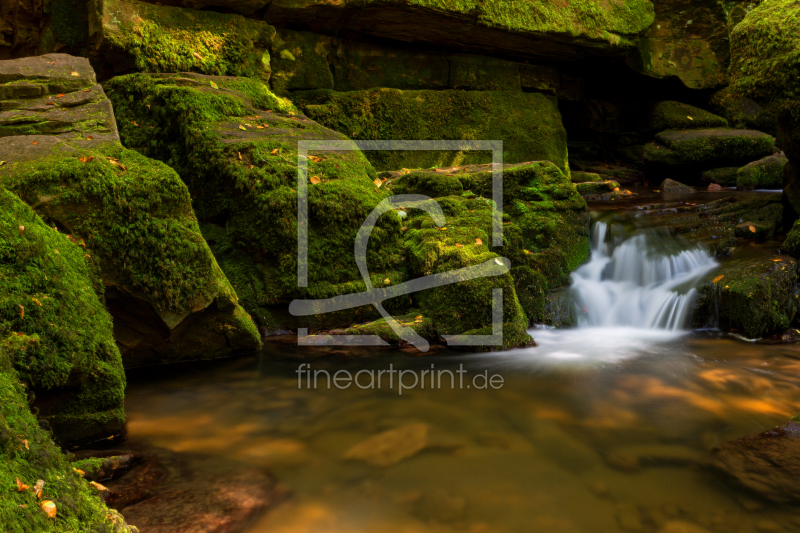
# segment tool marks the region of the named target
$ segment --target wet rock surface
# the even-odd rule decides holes
[[[175,453],[162,448],[142,447],[135,450],[135,455],[141,458],[141,462],[125,475],[104,484],[110,491],[102,493],[107,505],[122,512],[127,521],[139,528],[140,533],[232,533],[244,531],[248,525],[262,513],[288,496],[288,489],[277,484],[268,472],[236,461],[208,461],[202,455]]]
[[[797,481],[800,475],[800,422],[790,422],[784,425],[759,434],[745,437],[723,444],[714,450],[714,466],[726,474],[737,480],[740,484],[762,497],[779,503],[800,502],[800,485]]]

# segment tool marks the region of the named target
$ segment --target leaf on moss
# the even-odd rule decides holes
[[[484,244],[482,242],[482,239],[478,238],[476,238],[475,244],[480,246],[480,245]]]
[[[47,500],[41,503],[41,507],[43,511],[47,514],[49,518],[55,519],[57,514],[57,507],[55,503],[51,501]]]
[[[19,305],[20,315],[20,319],[24,319],[25,312],[25,308],[20,304],[17,305]]]
[[[89,483],[90,486],[101,492],[105,491],[109,491],[109,489],[102,485],[96,482],[93,481]]]
[[[24,235],[25,231],[25,226],[19,226],[18,228],[20,238],[21,237]]]
[[[80,77],[80,73],[76,71],[72,71],[70,74],[71,76],[76,77]]]
[[[37,498],[41,499],[42,495],[42,491],[45,484],[44,480],[39,479],[36,483],[33,489],[34,494],[38,497]]]
[[[278,153],[280,149],[278,148],[274,149],[270,152],[273,155],[279,154]]]
[[[314,185],[318,184],[322,181],[321,180],[318,176],[311,176],[309,179],[310,183]]]
[[[713,283],[717,283],[718,282],[724,278],[724,275],[719,275],[721,276],[718,276],[713,279]]]
[[[210,86],[214,89],[219,89],[218,85],[213,81],[210,81]]]
[[[80,162],[85,163],[92,162],[90,161],[94,160],[94,156],[90,156],[86,157],[87,156],[83,156],[79,158],[79,160]]]
[[[17,491],[20,492],[26,491],[30,488],[29,486],[21,482],[20,478],[16,478]]]
[[[86,476],[84,471],[73,467],[73,470],[77,473],[82,477]]]

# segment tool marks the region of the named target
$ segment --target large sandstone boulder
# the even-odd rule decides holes
[[[111,319],[101,302],[103,289],[92,261],[83,249],[57,230],[47,226],[31,208],[0,185],[0,360],[10,361],[35,394],[39,416],[52,430],[59,443],[66,446],[85,443],[123,434],[125,426],[124,399],[125,377],[119,351],[114,342]],[[0,432],[0,440],[17,439],[17,433],[3,437]]]
[[[760,4],[750,12],[731,34],[731,89],[740,96],[752,99],[761,104],[777,119],[779,143],[789,161],[785,172],[784,192],[796,212],[800,213],[800,160],[800,101],[796,89],[800,81],[800,3],[794,0],[774,0]]]
[[[310,118],[353,139],[449,140],[456,139],[503,140],[503,162],[516,163],[537,160],[548,160],[557,165],[563,172],[568,173],[566,130],[563,126],[556,99],[540,93],[525,93],[517,91],[404,91],[393,88],[346,92],[314,91],[293,94],[293,100]],[[491,154],[486,152],[416,151],[370,152],[367,156],[377,170],[395,170],[401,168],[426,168],[487,163],[491,161]]]
[[[645,146],[644,158],[653,172],[675,172],[698,173],[715,167],[738,166],[773,154],[774,140],[772,136],[758,131],[714,128],[712,129],[682,130],[666,130],[656,135],[655,141]]]
[[[271,24],[313,30],[319,33],[332,34],[348,31],[393,40],[426,44],[433,48],[449,48],[484,54],[498,54],[540,59],[576,60],[587,56],[612,53],[618,49],[631,46],[636,35],[650,26],[654,19],[653,6],[648,0],[626,0],[615,3],[606,3],[595,0],[579,3],[554,4],[546,0],[537,0],[516,4],[501,2],[489,4],[473,1],[457,3],[440,1],[404,0],[400,2],[381,0],[365,3],[353,1],[332,2],[321,0],[273,0],[267,7],[265,18]]]
[[[100,55],[99,64],[115,73],[137,70],[152,72],[169,72],[192,71],[206,74],[244,76],[268,80],[270,75],[270,45],[276,30],[266,23],[234,14],[200,11],[131,0],[89,0],[89,35],[96,49],[95,55]]]
[[[0,183],[23,199],[41,215],[81,245],[96,264],[106,288],[105,299],[114,319],[114,332],[126,366],[133,366],[226,356],[259,348],[259,336],[199,231],[186,187],[171,168],[121,147],[111,105],[86,59],[55,54],[0,63],[0,161]]]
[[[96,490],[74,470],[68,459],[54,443],[47,431],[40,428],[39,423],[28,407],[28,396],[9,358],[15,356],[9,350],[8,340],[5,336],[4,323],[0,322],[0,436],[0,483],[4,488],[0,504],[0,517],[5,531],[43,532],[72,531],[106,531],[112,533],[136,533],[136,528],[129,527],[118,513],[106,507],[99,498]],[[0,219],[19,207],[32,218],[36,216],[25,206],[0,189]],[[60,236],[39,222],[31,224],[31,240],[27,241],[28,246]],[[83,266],[80,255],[69,250],[70,244],[62,236],[60,244],[65,252],[64,261],[74,266]],[[57,520],[50,519],[38,506],[44,501],[55,501]],[[39,479],[45,482],[41,499],[36,497],[33,488]],[[0,249],[6,251],[4,223],[0,221]],[[71,305],[66,301],[49,301],[49,306],[59,304],[65,312]],[[87,295],[95,298],[93,308],[103,310],[89,285]],[[8,264],[0,251],[0,271],[6,270]],[[18,343],[33,343],[32,337],[18,337]],[[62,364],[68,360],[67,353],[61,353],[59,359]],[[108,327],[108,348],[113,348]],[[73,320],[70,325],[81,327],[79,321]],[[120,374],[119,356],[117,352],[116,363]],[[84,333],[83,328],[76,333]]]
[[[380,218],[370,240],[367,263],[373,286],[389,286],[425,275],[492,261],[499,255],[491,248],[491,173],[488,168],[446,171],[380,179],[359,150],[313,152],[309,154],[308,288],[298,287],[297,232],[297,141],[312,139],[343,140],[347,138],[283,107],[266,103],[255,107],[249,93],[226,90],[235,80],[184,75],[131,75],[113,79],[107,86],[120,120],[124,142],[148,155],[166,160],[177,169],[191,190],[203,232],[248,311],[267,329],[311,327],[312,332],[346,326],[378,316],[371,306],[310,317],[291,317],[287,305],[295,298],[324,298],[365,290],[353,256],[353,245],[357,230],[380,201],[391,194],[422,192],[442,198],[447,230],[436,229],[428,215],[391,211]],[[497,250],[517,264],[527,264],[555,283],[565,283],[568,272],[588,255],[585,204],[563,173],[554,164],[542,162],[508,171],[505,178],[506,200],[525,223],[505,229],[510,250]],[[507,346],[527,344],[527,311],[521,310],[512,276],[507,275],[461,283],[391,303],[390,311],[398,316],[417,304],[440,334],[491,332],[491,288],[503,288]],[[214,103],[205,114],[185,112],[185,101]]]

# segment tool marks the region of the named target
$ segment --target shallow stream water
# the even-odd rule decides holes
[[[674,533],[800,531],[800,510],[759,501],[710,469],[711,451],[718,444],[781,424],[800,411],[800,349],[794,345],[757,344],[713,333],[614,325],[605,320],[584,320],[581,328],[568,330],[532,329],[538,347],[491,354],[440,351],[421,357],[400,349],[298,347],[287,341],[269,341],[259,357],[178,367],[159,376],[131,377],[126,401],[130,442],[207,455],[208,461],[231,459],[271,470],[293,493],[251,526],[247,533],[426,533],[485,532],[590,533],[636,531]],[[449,370],[440,383],[399,390],[398,385],[367,388],[328,386],[323,376],[315,389],[298,370],[301,364],[314,371],[399,370]],[[376,435],[399,428],[403,431],[370,442]],[[597,297],[615,303],[616,289]],[[487,386],[482,376],[501,376]],[[369,385],[368,373],[360,383]]]

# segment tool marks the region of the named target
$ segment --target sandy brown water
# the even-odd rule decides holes
[[[800,510],[759,502],[703,466],[716,444],[780,424],[800,411],[800,348],[793,345],[762,345],[706,334],[630,339],[624,331],[548,331],[533,331],[541,348],[502,354],[439,353],[422,357],[398,350],[302,348],[283,342],[269,342],[259,357],[176,368],[171,372],[132,378],[126,399],[131,442],[146,442],[174,450],[208,454],[209,460],[231,457],[247,464],[268,467],[294,494],[251,526],[249,533],[373,532],[377,533],[534,532],[657,532],[682,520],[714,532],[800,531]],[[408,390],[381,390],[298,388],[297,366],[304,362],[329,371],[394,368],[467,370],[469,377],[484,371],[504,377],[502,388],[483,390],[445,387]],[[378,466],[344,456],[351,448],[384,431],[423,424],[428,436],[403,437],[391,444],[411,453],[391,464]]]

